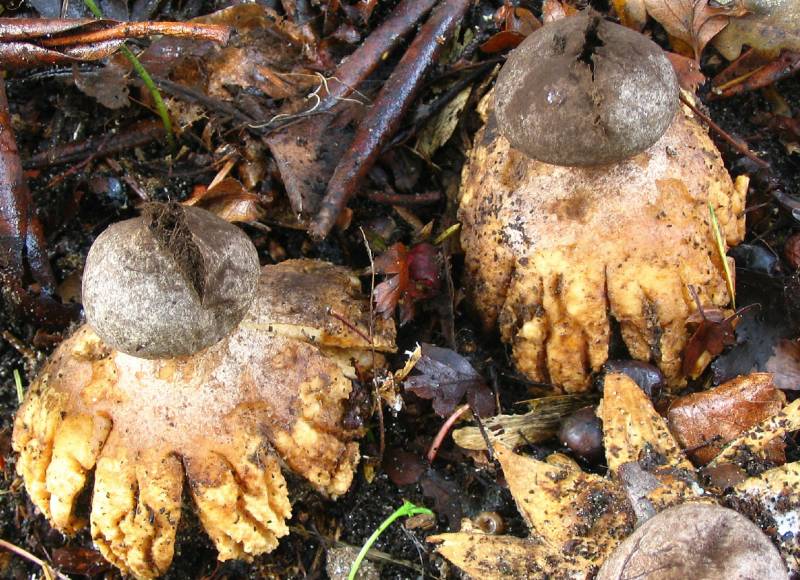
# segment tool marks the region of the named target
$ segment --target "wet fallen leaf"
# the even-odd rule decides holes
[[[690,338],[685,349],[683,357],[683,374],[694,379],[699,376],[713,358],[722,353],[725,348],[734,345],[736,341],[735,327],[745,310],[744,308],[727,317],[724,312],[717,309],[698,309],[698,313],[692,315],[689,320],[691,324],[692,319],[699,316],[698,326]],[[757,305],[745,307],[748,309]]]
[[[494,404],[492,393],[484,379],[472,366],[467,359],[452,350],[423,343],[421,347],[421,356],[414,368],[419,374],[413,375],[405,380],[405,389],[422,398],[433,400],[433,409],[441,418],[450,416],[466,395],[470,407],[482,417],[487,417],[493,414]]]
[[[706,81],[706,77],[700,70],[699,63],[695,60],[673,52],[666,52],[666,55],[672,64],[680,85],[683,89],[691,92],[695,92],[698,86],[702,84]]]
[[[773,379],[775,384],[779,389],[786,390],[800,390],[800,345],[796,340],[781,339],[774,348],[774,355],[766,362],[766,370],[773,374]]]
[[[390,480],[396,485],[401,486],[410,485],[416,483],[429,466],[420,455],[398,448],[391,448],[386,451],[383,461],[383,467]]]
[[[577,9],[569,4],[558,0],[545,0],[542,7],[542,19],[545,24],[573,15],[577,13]]]
[[[676,399],[671,405],[667,415],[671,432],[696,464],[703,465],[709,462],[720,452],[724,445],[757,423],[779,412],[785,403],[785,397],[773,384],[771,375],[767,373],[754,373],[737,378],[710,390],[696,393]],[[775,453],[780,453],[781,449],[775,449]]]
[[[259,196],[246,191],[238,180],[228,177],[214,184],[210,188],[200,187],[196,188],[191,197],[182,203],[186,205],[191,205],[203,208],[230,222],[246,222],[255,221],[264,216],[264,211],[260,205]]]
[[[748,45],[760,52],[775,56],[782,49],[800,51],[800,3],[792,1],[737,0],[749,14],[733,20],[714,40],[714,46],[730,61],[739,56],[743,45]]]
[[[113,566],[96,550],[74,546],[53,549],[51,559],[53,565],[63,572],[81,575],[92,576],[106,572],[113,569]]]
[[[415,149],[424,159],[429,160],[438,149],[448,141],[454,132],[472,90],[469,86],[448,103],[446,107],[425,126],[418,137]]]
[[[113,110],[127,107],[130,103],[126,75],[128,71],[120,67],[112,65],[105,66],[95,71],[81,71],[78,67],[73,65],[73,78],[76,86],[85,94],[92,97],[105,107]]]
[[[525,38],[525,36],[515,31],[505,30],[497,33],[490,37],[487,41],[480,45],[480,50],[485,53],[490,54],[502,52],[516,48]]]
[[[433,245],[426,243],[418,244],[409,249],[399,241],[374,260],[375,273],[391,275],[375,287],[374,296],[377,311],[386,319],[392,315],[397,306],[400,310],[400,323],[404,324],[413,318],[417,301],[433,296],[439,289],[441,282],[440,276],[441,270],[438,251]]]
[[[460,501],[463,496],[463,490],[454,482],[447,479],[441,475],[434,469],[430,469],[420,478],[420,485],[422,489],[423,495],[433,501],[435,513],[442,515],[447,519],[449,528],[455,528],[461,520],[463,514],[463,510]]]
[[[699,60],[700,55],[708,42],[727,26],[731,16],[741,16],[747,12],[735,2],[730,2],[730,8],[712,4],[710,0],[644,0],[647,12],[664,27],[671,37],[680,41],[691,50],[690,55]],[[676,48],[681,48],[679,44]]]

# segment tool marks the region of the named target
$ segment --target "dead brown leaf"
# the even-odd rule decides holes
[[[706,81],[706,77],[700,70],[699,63],[695,60],[673,52],[666,52],[665,54],[670,61],[674,69],[680,85],[683,89],[694,93],[699,85]]]
[[[671,404],[668,414],[668,418],[670,430],[695,464],[704,465],[709,462],[720,452],[724,445],[754,425],[779,412],[785,403],[785,396],[776,388],[769,373],[753,373],[730,381],[713,389],[679,398]]]
[[[747,11],[737,2],[732,2],[730,7],[718,7],[710,5],[710,0],[644,0],[647,12],[665,28],[672,38],[680,41],[692,51],[691,56],[698,60],[707,43],[728,25],[730,18],[744,15]],[[681,49],[680,43],[673,42],[674,48]]]
[[[773,379],[775,384],[779,389],[788,390],[800,390],[800,345],[797,341],[781,339],[775,347],[773,356],[770,357],[766,364],[766,370],[773,374]]]
[[[200,187],[196,188],[191,197],[182,203],[186,205],[193,205],[205,209],[230,222],[247,222],[257,220],[265,215],[258,196],[245,190],[241,183],[236,179],[228,177],[214,184],[210,188]]]
[[[571,16],[577,13],[577,9],[574,7],[566,3],[559,0],[545,0],[542,7],[542,17],[543,23],[547,24],[566,17]]]
[[[623,25],[633,29],[639,31],[644,27],[647,17],[647,11],[645,5],[645,0],[612,0],[613,6],[620,20]]]

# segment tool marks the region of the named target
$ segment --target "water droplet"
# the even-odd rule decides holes
[[[546,100],[548,104],[553,105],[559,105],[563,103],[565,99],[563,92],[556,88],[549,88],[546,93]]]

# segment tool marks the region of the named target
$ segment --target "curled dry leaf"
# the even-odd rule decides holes
[[[494,401],[492,393],[485,380],[472,366],[468,360],[452,350],[423,343],[421,347],[421,355],[414,368],[418,373],[407,378],[404,383],[405,389],[420,397],[433,400],[433,409],[441,417],[449,417],[465,396],[472,410],[482,417],[492,415],[494,408]]]
[[[696,91],[698,86],[702,84],[706,81],[706,77],[700,70],[699,63],[695,60],[673,52],[667,52],[666,55],[672,64],[679,82],[681,88],[692,93]]]
[[[770,373],[755,373],[739,377],[715,388],[679,398],[671,404],[667,415],[671,432],[697,465],[704,465],[716,457],[726,444],[754,425],[780,412],[786,401],[785,397],[774,385]],[[782,446],[774,450],[779,458],[782,453]]]
[[[254,302],[243,321],[227,338],[193,355],[172,359],[142,360],[111,349],[86,325],[61,344],[29,390],[15,421],[13,446],[20,455],[17,467],[33,502],[60,531],[73,532],[85,526],[75,507],[88,481],[93,480],[90,520],[92,539],[105,558],[124,571],[145,579],[165,573],[172,559],[185,479],[201,522],[218,549],[220,559],[248,558],[275,549],[279,538],[287,534],[291,507],[282,465],[325,494],[336,497],[348,490],[360,455],[356,438],[362,431],[345,422],[357,366],[364,368],[382,359],[371,350],[394,350],[394,329],[391,321],[377,321],[373,342],[365,337],[370,325],[366,298],[361,293],[358,278],[344,268],[309,260],[295,260],[263,268]],[[342,318],[330,316],[333,308]]]
[[[690,54],[698,61],[707,43],[726,27],[731,18],[743,15],[748,11],[735,2],[730,2],[725,6],[711,2],[711,0],[644,0],[647,12],[664,27],[673,39],[677,39],[690,49]]]
[[[783,558],[794,571],[800,570],[796,537],[800,491],[800,462],[765,471],[741,483],[726,496],[717,496],[698,486],[694,468],[649,400],[634,382],[625,375],[610,373],[605,377],[604,398],[598,413],[602,417],[606,455],[610,479],[581,472],[576,463],[557,453],[542,461],[517,455],[503,445],[497,445],[496,452],[518,509],[531,530],[530,538],[485,535],[471,529],[430,537],[440,554],[475,578],[535,577],[584,578],[596,572],[611,553],[633,530],[660,512],[672,508],[717,511],[713,504],[722,502],[738,511],[760,527],[776,542]],[[761,425],[762,435],[771,430],[782,435],[800,419],[799,402]],[[771,566],[783,578],[782,566],[774,557]]]
[[[245,222],[256,221],[265,215],[258,196],[245,190],[243,186],[238,180],[228,177],[207,187],[196,188],[191,197],[184,201],[183,204],[202,208],[229,222]]]

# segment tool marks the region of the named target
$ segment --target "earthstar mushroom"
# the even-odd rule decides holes
[[[611,372],[605,377],[604,396],[597,414],[603,421],[604,446],[609,473],[606,477],[581,471],[575,461],[557,452],[542,461],[515,453],[500,443],[498,434],[489,435],[516,504],[531,532],[528,538],[487,535],[466,524],[460,532],[430,536],[439,553],[472,577],[489,580],[513,577],[545,577],[584,579],[600,571],[599,578],[733,578],[787,578],[787,568],[795,574],[800,568],[800,554],[794,534],[800,513],[800,462],[789,463],[753,475],[730,489],[703,488],[699,474],[668,429],[667,424],[632,378]],[[725,449],[741,450],[745,445],[752,454],[763,450],[769,439],[800,428],[800,399],[732,442],[717,456],[721,463],[735,462],[736,456],[727,454]],[[692,563],[691,571],[680,567]]]
[[[309,482],[317,491],[334,498],[348,490],[359,458],[357,438],[364,429],[346,420],[357,365],[365,367],[382,362],[381,352],[394,350],[394,328],[391,321],[377,320],[370,340],[369,309],[357,278],[345,268],[310,260],[294,260],[263,268],[248,313],[229,335],[190,356],[145,360],[111,348],[86,324],[60,345],[31,386],[14,424],[13,447],[19,454],[18,468],[32,501],[58,529],[71,534],[86,524],[75,503],[94,471],[94,481],[89,519],[93,541],[104,557],[125,572],[146,579],[164,574],[172,560],[185,478],[201,522],[218,549],[220,560],[251,557],[274,549],[287,532],[291,506],[281,464]]]
[[[689,110],[682,107],[672,117],[670,104],[661,120],[672,119],[663,135],[640,139],[632,156],[602,165],[563,166],[552,163],[579,162],[572,152],[588,151],[585,161],[598,162],[588,154],[593,140],[585,141],[571,129],[585,121],[561,121],[562,107],[538,106],[538,117],[503,125],[504,118],[522,111],[515,99],[505,103],[510,92],[502,86],[516,79],[532,87],[536,77],[502,72],[497,88],[478,107],[485,124],[478,132],[462,174],[458,215],[465,258],[465,281],[471,301],[487,330],[498,326],[502,340],[511,346],[513,359],[519,371],[535,382],[549,382],[566,391],[583,391],[590,387],[589,377],[607,360],[614,319],[633,358],[659,365],[672,389],[686,382],[681,369],[683,351],[689,338],[687,318],[697,309],[691,287],[704,307],[724,308],[731,301],[708,212],[713,209],[726,245],[736,245],[744,236],[744,202],[748,181],[744,176],[732,181],[705,130]],[[605,23],[591,24],[593,17],[583,14],[541,27],[516,49],[524,53],[541,42],[546,55],[564,27],[581,40],[564,40],[575,67],[539,67],[542,86],[554,83],[575,83],[563,106],[583,106],[590,120],[595,109],[603,126],[611,115],[590,98],[605,66],[595,65],[595,81],[589,82],[588,64],[580,60],[587,26],[594,26],[604,45],[592,49],[591,61],[615,63],[613,43],[620,41],[625,47],[632,32],[608,33]],[[528,123],[549,134],[530,153],[542,156],[537,160],[521,149],[533,142],[520,143]],[[639,69],[632,66],[632,82],[643,80]],[[646,60],[653,66],[664,57],[653,55]],[[561,131],[568,136],[562,144],[555,135]],[[518,67],[514,53],[507,66]],[[530,99],[535,104],[547,90]],[[582,76],[568,74],[569,70],[581,71]],[[665,78],[661,88],[673,85]]]

